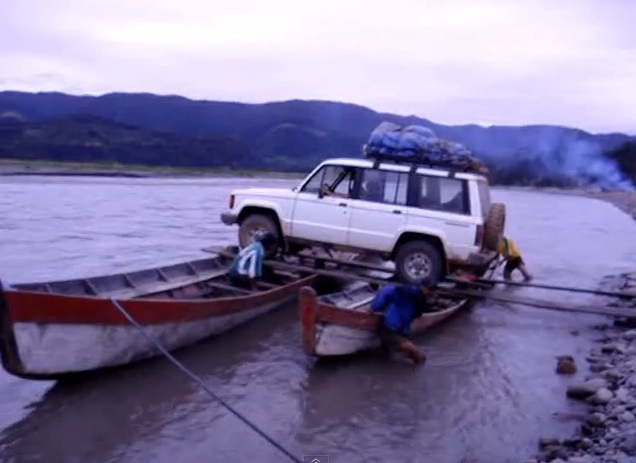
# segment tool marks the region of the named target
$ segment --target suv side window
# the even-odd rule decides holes
[[[465,215],[470,215],[470,211],[467,184],[465,180],[453,178],[448,178],[422,175],[418,175],[418,179],[420,183],[418,206],[425,209],[434,210]]]
[[[490,192],[488,183],[484,181],[477,182],[478,186],[480,202],[481,204],[482,215],[485,219],[490,209],[491,201]]]
[[[308,193],[313,193],[317,194],[322,185],[327,184],[334,192],[342,194],[348,195],[352,189],[353,185],[355,169],[350,167],[330,165],[327,165],[316,172],[307,182],[300,191]]]
[[[360,200],[400,205],[406,205],[407,201],[408,183],[408,173],[393,172],[374,169],[362,169],[361,182],[359,193]]]

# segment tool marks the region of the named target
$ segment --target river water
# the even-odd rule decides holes
[[[181,351],[176,355],[222,397],[302,459],[302,455],[329,455],[332,463],[376,462],[501,463],[521,461],[535,450],[537,437],[546,434],[569,435],[577,422],[553,416],[553,412],[577,412],[577,406],[564,399],[565,385],[587,374],[581,370],[573,379],[555,375],[555,355],[572,354],[581,366],[592,339],[599,334],[591,328],[603,318],[484,302],[416,341],[430,358],[426,366],[415,371],[408,363],[369,355],[343,361],[317,363],[306,357],[300,346],[300,329],[293,304],[208,342]],[[242,179],[118,179],[67,177],[0,177],[0,277],[10,282],[68,278],[142,268],[203,256],[201,246],[235,243],[236,230],[220,224],[219,214],[231,189],[251,185],[293,187],[294,180]],[[0,460],[7,462],[40,461],[52,462],[284,462],[286,457],[233,416],[164,359],[156,359],[72,385],[20,380],[0,371]],[[595,287],[602,276],[635,269],[636,246],[634,221],[609,204],[580,197],[493,190],[493,200],[508,204],[508,232],[517,242],[538,282]],[[604,300],[589,296],[563,295],[525,288],[499,290],[523,297],[561,299],[568,304],[590,304]]]

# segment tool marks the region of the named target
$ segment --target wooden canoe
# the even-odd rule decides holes
[[[317,276],[307,272],[292,274],[275,270],[256,292],[235,287],[230,282],[227,274],[231,260],[228,256],[218,256],[132,272],[71,280],[23,284],[3,288],[0,282],[0,354],[3,367],[9,373],[22,378],[49,380],[126,364],[158,355],[156,348],[113,304],[111,297],[168,350],[173,350],[219,334],[295,299],[301,287],[317,283]]]
[[[308,286],[301,288],[298,301],[302,330],[302,342],[305,352],[310,355],[320,357],[348,355],[380,347],[380,340],[377,333],[382,316],[367,311],[376,291],[371,284],[361,283],[337,292],[320,296],[314,289]],[[441,298],[436,311],[424,314],[412,323],[410,331],[414,334],[421,333],[427,329],[444,321],[459,311],[468,306],[469,299]]]

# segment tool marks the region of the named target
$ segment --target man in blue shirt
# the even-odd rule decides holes
[[[387,285],[380,289],[371,303],[370,312],[385,312],[380,327],[379,333],[383,348],[388,351],[399,350],[409,357],[416,364],[423,364],[426,360],[426,356],[412,342],[407,339],[410,333],[410,326],[413,321],[427,311],[432,311],[428,298],[436,285],[430,280],[425,280],[419,284],[413,285]]]
[[[263,261],[266,250],[275,245],[277,240],[274,234],[268,232],[258,236],[247,246],[240,251],[234,259],[229,270],[229,275],[233,284],[242,287],[247,287],[251,289],[256,289],[256,280],[262,277],[263,273]]]

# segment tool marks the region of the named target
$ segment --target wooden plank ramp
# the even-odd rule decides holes
[[[317,270],[321,264],[331,264],[337,267],[348,267],[352,268],[386,273],[388,278],[395,275],[395,269],[389,269],[385,267],[376,266],[368,263],[354,260],[337,259],[332,257],[320,256],[309,254],[298,254],[290,258],[298,262],[292,262],[288,260],[275,259],[265,260],[264,264],[271,266],[281,263],[297,265],[305,271],[310,271]],[[222,256],[231,258],[235,255],[228,251],[226,247],[219,247],[212,246],[200,249],[205,252],[222,255]],[[314,261],[314,265],[305,265],[301,263],[303,261]]]
[[[505,296],[477,290],[462,290],[452,289],[450,290],[440,290],[439,293],[443,293],[451,295],[462,296],[479,299],[484,299],[502,302],[529,306],[551,310],[567,312],[574,312],[621,317],[636,317],[636,310],[627,308],[601,307],[591,307],[579,306],[575,307],[527,298],[522,299],[510,298]]]
[[[550,310],[622,317],[636,317],[636,310],[608,307],[582,306],[574,307],[533,299],[517,299],[491,293],[493,281],[487,280],[478,280],[474,282],[465,281],[450,277],[439,283],[437,293],[443,296],[462,297],[474,299],[486,299],[495,301],[528,306]],[[356,269],[380,271],[388,273],[393,271],[361,262],[353,262],[336,259],[310,256],[303,257],[307,259],[332,263],[342,267],[351,267],[350,270],[318,268],[299,263],[284,262],[279,260],[265,260],[264,264],[269,266],[273,269],[300,272],[307,272],[339,279],[362,281],[380,286],[387,284],[402,285],[395,277],[384,279],[356,273]],[[224,248],[205,248],[206,252],[213,252],[230,257],[234,256]],[[457,289],[452,286],[457,283],[462,283],[475,289]],[[631,295],[621,293],[620,296],[630,297]]]

